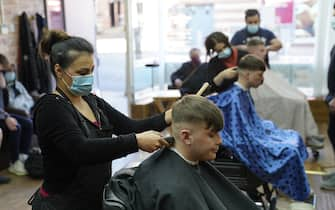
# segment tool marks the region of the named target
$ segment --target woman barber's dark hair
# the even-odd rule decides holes
[[[260,71],[264,71],[266,70],[266,66],[264,62],[264,61],[257,57],[249,54],[241,58],[238,65],[239,70],[243,71],[244,70],[257,71],[262,70]]]
[[[43,56],[49,56],[49,58],[52,72],[55,76],[54,68],[55,64],[59,64],[63,69],[68,67],[79,57],[81,53],[93,54],[94,52],[93,46],[86,40],[82,38],[70,36],[66,33],[62,31],[54,30],[50,30],[52,31],[48,31],[44,34],[39,46],[40,54]]]
[[[248,17],[252,17],[256,15],[260,18],[260,14],[258,10],[256,9],[249,9],[245,11],[245,21]]]
[[[214,32],[207,36],[205,43],[206,51],[207,55],[211,55],[214,50],[215,45],[220,42],[225,44],[226,46],[231,47],[231,46],[229,42],[228,36],[221,32]]]

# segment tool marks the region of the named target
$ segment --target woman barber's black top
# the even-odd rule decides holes
[[[44,178],[43,189],[50,194],[60,194],[65,196],[70,202],[75,204],[77,209],[101,209],[103,187],[110,177],[111,171],[111,166],[110,161],[124,156],[131,153],[138,151],[138,147],[135,133],[142,132],[148,130],[162,130],[167,126],[164,119],[164,114],[143,120],[133,120],[127,117],[113,108],[102,99],[93,95],[85,96],[84,98],[90,106],[94,113],[97,120],[96,123],[91,122],[78,112],[69,101],[67,98],[53,94],[49,94],[40,99],[36,106],[34,113],[34,126],[43,155],[44,167]],[[82,203],[77,205],[78,202]]]

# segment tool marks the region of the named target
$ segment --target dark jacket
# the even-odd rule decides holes
[[[136,171],[134,177],[137,193],[136,200],[138,205],[133,209],[140,210],[202,210],[206,209],[217,210],[254,210],[258,209],[256,205],[235,186],[229,181],[216,169],[207,162],[201,162],[197,165],[190,165],[176,153],[167,148],[157,152],[143,162]]]
[[[202,63],[195,71],[194,70],[190,76],[185,80],[184,81],[181,88],[180,89],[181,95],[189,94],[193,94],[197,92],[201,87],[202,85],[206,80],[208,72],[207,71],[208,63]]]
[[[328,94],[326,98],[326,102],[329,103],[335,96],[335,46],[333,46],[333,47],[330,54],[330,63],[328,69],[328,78],[327,76],[328,84],[327,82],[328,88]]]
[[[171,79],[172,84],[174,87],[174,81],[177,79],[179,79],[183,81],[196,69],[201,63],[200,63],[197,65],[193,63],[191,62],[193,61],[189,61],[182,64],[182,65],[178,70],[173,73],[172,72]]]
[[[66,98],[53,94],[48,94],[40,99],[37,104],[34,113],[34,126],[43,155],[44,169],[44,178],[43,189],[52,195],[61,195],[68,208],[66,209],[77,209],[84,210],[93,209],[97,210],[101,209],[102,199],[102,191],[104,186],[110,177],[111,161],[131,153],[138,151],[138,147],[135,133],[142,132],[149,129],[158,130],[163,130],[166,126],[163,114],[144,120],[133,120],[127,117],[113,108],[101,98],[91,95],[84,97],[94,112],[97,123],[95,124],[81,115]]]
[[[19,18],[19,57],[19,71],[18,78],[29,92],[36,91],[40,93],[47,93],[51,92],[51,80],[49,66],[45,60],[41,58],[38,54],[37,40],[35,40],[35,36],[32,30],[30,21],[26,13],[24,11]],[[44,26],[41,22],[42,20],[40,16],[36,16],[38,22],[37,27],[40,32]]]
[[[215,76],[223,70],[227,68],[228,68],[224,63],[222,59],[220,59],[216,56],[211,59],[209,63],[203,63],[184,81],[180,91],[182,95],[189,94],[195,94],[201,87],[205,82],[209,83],[211,87],[207,89],[203,95],[206,95],[215,92],[221,92],[225,90],[231,86],[237,79],[238,78],[236,78],[229,80],[224,80],[221,85],[218,86],[214,84],[213,80]],[[237,54],[237,61],[236,65],[238,65],[238,63],[241,58],[247,54],[247,52],[238,49]]]
[[[36,43],[33,32],[30,25],[30,21],[26,13],[24,11],[19,18],[19,46],[20,44],[19,53],[19,69],[20,67],[19,75],[19,79],[27,89],[29,93],[34,90],[39,90],[40,86],[40,83],[38,75],[37,60],[36,62],[37,56],[37,50]]]

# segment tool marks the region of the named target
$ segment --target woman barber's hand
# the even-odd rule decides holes
[[[224,70],[219,73],[214,77],[213,82],[218,86],[220,86],[223,81],[223,80],[228,79],[233,79],[238,77],[238,74],[236,70],[237,68],[236,66],[234,67],[228,68]]]
[[[174,85],[178,88],[182,88],[181,87],[183,83],[184,82],[180,79],[178,78],[174,81]]]
[[[142,150],[146,151],[147,152],[152,152],[164,146],[169,146],[168,142],[164,140],[162,135],[159,132],[150,130],[151,131],[148,131],[137,134],[136,135],[138,147]]]
[[[236,66],[234,67],[228,68],[221,72],[220,74],[222,73],[224,78],[227,79],[232,79],[237,77],[238,75],[237,70],[236,72],[237,67]]]
[[[171,125],[172,119],[172,109],[170,109],[166,111],[165,114],[165,121],[167,125]]]
[[[331,113],[335,113],[335,98],[334,98],[329,102],[328,106],[329,104],[329,110]]]

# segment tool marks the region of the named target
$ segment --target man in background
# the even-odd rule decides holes
[[[201,63],[200,56],[200,49],[196,48],[192,48],[189,53],[190,59],[190,61],[186,62],[184,62],[180,68],[171,75],[171,82],[172,84],[171,89],[178,89],[182,86],[183,82],[184,81],[198,68]]]
[[[238,48],[238,49],[247,51],[247,43],[252,39],[258,39],[262,40],[265,44],[267,52],[272,51],[277,51],[281,49],[282,45],[281,41],[277,38],[273,32],[267,29],[260,27],[260,14],[258,10],[254,9],[248,9],[245,13],[245,19],[246,27],[236,32],[233,36],[231,41],[231,45],[232,45]],[[269,66],[269,62],[268,55],[266,52],[266,56],[265,61],[268,66]]]

